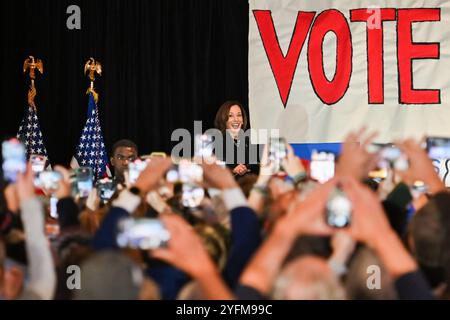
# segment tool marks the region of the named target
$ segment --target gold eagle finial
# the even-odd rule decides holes
[[[37,93],[34,83],[36,76],[35,72],[36,68],[42,75],[43,73],[43,64],[42,60],[38,59],[36,59],[32,56],[31,55],[25,59],[23,66],[23,72],[26,73],[28,69],[31,82],[30,87],[28,93],[28,105],[34,108],[36,108],[36,106],[34,102],[34,99]]]
[[[100,77],[102,73],[102,67],[100,62],[95,60],[93,57],[90,57],[88,61],[85,64],[84,68],[84,72],[89,78],[91,82],[90,87],[89,89],[88,87],[87,94],[88,94],[92,93],[94,97],[95,102],[97,103],[98,101],[98,95],[95,90],[94,85],[95,77],[95,73],[97,73]]]

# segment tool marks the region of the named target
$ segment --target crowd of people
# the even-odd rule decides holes
[[[35,187],[36,176],[30,164],[14,183],[1,182],[0,215],[0,295],[2,299],[177,299],[186,300],[209,299],[290,299],[294,300],[365,299],[446,299],[450,290],[449,221],[450,196],[422,145],[414,140],[399,141],[395,144],[406,158],[408,166],[400,169],[390,168],[384,179],[373,179],[368,176],[377,166],[381,155],[369,149],[375,137],[362,130],[348,134],[336,163],[334,177],[322,184],[311,178],[308,167],[295,155],[291,146],[286,145],[287,152],[278,165],[268,155],[266,147],[256,171],[243,164],[229,168],[200,158],[187,160],[202,170],[201,178],[196,180],[197,187],[203,190],[202,197],[193,205],[187,205],[184,198],[189,195],[189,183],[181,179],[170,180],[168,173],[173,169],[175,160],[170,157],[153,156],[145,157],[146,165],[134,182],[129,179],[129,165],[140,158],[136,144],[124,139],[114,145],[110,161],[114,168],[114,194],[106,201],[100,197],[98,188],[93,188],[87,199],[74,194],[70,171],[60,166],[53,168],[63,176],[53,194]],[[336,189],[348,201],[349,221],[343,227],[331,226],[326,216]],[[158,231],[134,229],[136,243],[118,241],[124,221],[152,224]],[[228,129],[242,130],[242,114],[237,121],[233,113]],[[56,215],[49,215],[49,198],[57,198]],[[425,188],[416,193],[415,186],[419,180]]]

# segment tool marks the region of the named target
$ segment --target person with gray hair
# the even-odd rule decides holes
[[[137,300],[143,298],[143,292],[147,291],[146,299],[159,299],[159,292],[155,284],[149,292],[147,282],[140,267],[127,256],[119,251],[105,250],[94,255],[85,261],[81,267],[81,278],[80,282],[81,288],[75,291],[74,298],[77,300]]]
[[[298,258],[286,265],[281,271],[275,282],[271,297],[278,300],[343,300],[346,298],[345,291],[341,283],[325,259],[315,256],[310,255]]]
[[[397,293],[394,284],[394,280],[373,250],[366,247],[361,247],[357,252],[355,256],[350,263],[348,273],[349,276],[345,278],[345,287],[349,299],[356,300],[393,300],[398,299]],[[371,283],[371,275],[377,276],[377,272],[379,269],[379,276],[374,283]],[[376,270],[373,274],[369,272],[372,270]],[[374,286],[369,286],[370,283]]]

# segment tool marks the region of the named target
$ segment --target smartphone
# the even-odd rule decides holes
[[[191,208],[195,208],[199,207],[203,199],[204,199],[205,193],[203,188],[196,185],[188,184],[183,184],[182,189],[182,193],[181,202],[184,207]]]
[[[170,239],[170,234],[160,219],[138,218],[128,218],[120,221],[118,225],[117,244],[122,248],[128,248],[146,250],[159,248],[167,246],[167,244]]]
[[[75,195],[81,198],[84,198],[88,197],[90,193],[93,188],[93,172],[91,168],[89,167],[79,167],[81,168],[74,169],[73,172],[73,190],[75,191]]]
[[[39,174],[39,187],[40,187],[51,192],[55,192],[59,187],[59,183],[62,179],[63,177],[61,173],[57,171],[44,171]]]
[[[128,176],[129,182],[130,184],[134,184],[137,180],[141,173],[146,167],[148,163],[149,160],[137,159],[133,162],[129,163],[128,168]]]
[[[58,219],[58,215],[57,208],[58,198],[52,196],[51,198],[50,196],[50,216],[55,219]]]
[[[372,144],[368,147],[368,151],[372,153],[379,153],[379,160],[377,168],[382,174],[387,174],[387,170],[394,169],[400,171],[404,171],[408,169],[409,165],[407,157],[398,147],[392,144]]]
[[[30,162],[32,167],[33,173],[34,171],[37,175],[38,174],[44,171],[47,159],[45,156],[39,155],[35,155],[35,154],[30,156]]]
[[[310,170],[310,175],[312,179],[316,180],[320,183],[324,183],[334,177],[335,171],[335,154],[330,152],[313,150],[311,157]]]
[[[212,157],[214,154],[214,140],[212,136],[204,134],[196,134],[194,140],[194,157],[205,158]]]
[[[42,183],[39,178],[40,173],[44,171],[45,169],[45,165],[47,160],[45,156],[34,154],[30,156],[30,161],[32,168],[33,173],[34,171],[35,176],[34,185],[39,188],[43,187],[42,186]]]
[[[287,143],[285,138],[280,137],[278,138],[270,138],[269,145],[269,158],[271,161],[275,161],[279,163],[282,159],[286,158],[287,154]]]
[[[326,223],[330,226],[336,228],[344,228],[350,225],[352,216],[352,205],[350,201],[342,189],[338,185],[331,193],[327,202],[326,207]]]
[[[114,194],[116,190],[115,186],[112,180],[107,178],[98,181],[96,186],[99,194],[100,199],[105,203],[109,201]]]
[[[171,183],[182,183],[195,184],[203,182],[203,168],[199,165],[189,160],[185,159],[181,159],[178,164],[174,165],[166,174],[166,180]]]
[[[24,146],[16,137],[11,139],[7,140],[2,143],[2,154],[3,160],[2,167],[4,179],[9,182],[16,182],[18,174],[26,171],[27,162],[26,157],[26,151]]]
[[[431,159],[450,159],[450,139],[448,138],[430,137],[426,139],[426,146],[428,154]]]

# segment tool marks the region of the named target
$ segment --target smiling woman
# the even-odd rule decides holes
[[[251,146],[248,133],[245,132],[247,128],[248,118],[243,105],[237,101],[226,101],[219,109],[215,118],[215,127],[221,131],[224,135],[223,156],[222,160],[226,162],[227,167],[231,169],[235,177],[241,177],[249,173],[258,173],[259,166],[257,164],[258,155],[258,150],[257,146]]]

